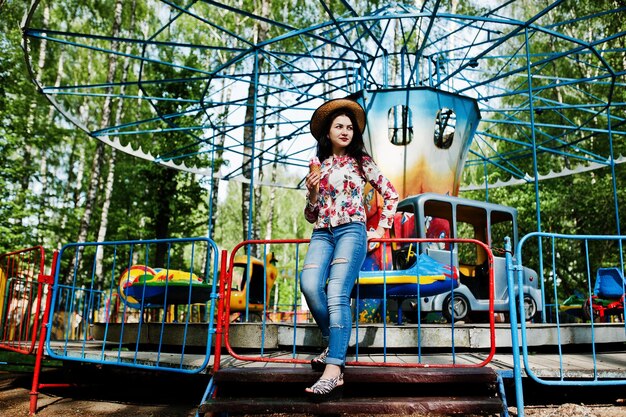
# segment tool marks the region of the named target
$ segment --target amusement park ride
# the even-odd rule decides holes
[[[623,33],[598,33],[587,39],[572,37],[572,30],[588,34],[587,27],[601,27],[624,11],[619,7],[596,13],[573,9],[563,0],[541,6],[513,0],[506,3],[460,2],[447,9],[441,2],[428,0],[411,5],[392,2],[374,7],[368,2],[297,2],[291,13],[276,3],[243,2],[237,6],[218,1],[200,1],[185,5],[157,0],[142,9],[120,2],[116,13],[100,15],[96,10],[81,10],[85,18],[98,23],[89,34],[75,29],[71,18],[45,19],[45,15],[70,13],[57,2],[34,0],[24,22],[24,50],[33,81],[61,114],[92,137],[120,151],[160,165],[205,176],[210,182],[210,193],[218,193],[219,180],[238,181],[249,187],[268,185],[301,189],[309,157],[314,155],[315,141],[307,128],[312,111],[326,99],[348,96],[360,102],[367,111],[366,147],[404,198],[427,192],[457,196],[461,190],[484,190],[488,201],[490,189],[521,184],[535,187],[537,230],[542,231],[539,181],[607,167],[613,172],[625,159],[619,144],[625,132],[614,92],[626,73],[621,61]],[[34,52],[45,45],[47,56],[44,68],[64,68],[58,71],[44,71]],[[109,68],[104,79],[92,79],[91,66]],[[370,219],[376,220],[377,200],[372,195]],[[270,176],[260,174],[274,166],[284,175]],[[176,141],[159,142],[159,137],[176,134]],[[143,23],[125,18],[135,13]],[[249,25],[233,24],[241,19]],[[598,138],[606,144],[599,148]]]
[[[453,2],[450,10],[437,0],[407,5],[395,2],[373,7],[367,1],[262,2],[178,1],[116,2],[116,13],[101,14],[96,10],[83,10],[81,17],[93,22],[88,33],[74,27],[76,14],[59,2],[34,0],[24,20],[24,50],[32,80],[62,115],[93,138],[138,158],[210,179],[210,194],[218,192],[219,180],[240,181],[243,187],[268,186],[302,189],[302,180],[316,144],[307,127],[312,111],[327,98],[350,97],[360,103],[367,112],[366,148],[402,196],[392,233],[369,252],[353,297],[412,299],[421,313],[440,312],[453,323],[481,312],[509,312],[515,298],[522,303],[526,321],[545,316],[545,273],[541,240],[537,272],[522,266],[516,208],[459,198],[462,190],[484,190],[487,201],[493,188],[524,184],[534,188],[537,233],[542,236],[539,181],[604,168],[611,169],[617,228],[620,236],[615,168],[626,160],[616,150],[624,151],[623,104],[615,99],[615,91],[624,86],[624,32],[610,33],[586,29],[609,26],[606,22],[623,20],[624,6],[589,13],[574,2]],[[115,287],[126,306],[165,305],[169,296],[184,304],[218,298],[208,281],[189,271],[158,271],[145,263],[112,273]],[[233,260],[240,279],[228,282],[230,310],[265,310],[278,272],[272,254],[259,258],[244,256]],[[366,196],[368,223],[377,224],[381,200],[371,189]],[[501,257],[490,255],[509,237],[513,246]],[[261,172],[277,165],[282,173],[269,182]],[[91,66],[107,68],[103,79],[92,79]],[[41,65],[37,52],[45,47],[47,61]],[[514,283],[506,273],[507,267],[519,275]],[[176,134],[177,141],[158,142]],[[589,34],[590,38],[574,37],[572,33]],[[599,305],[591,301],[589,316]],[[57,73],[43,70],[58,66]]]

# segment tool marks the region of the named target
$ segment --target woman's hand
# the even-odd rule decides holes
[[[306,177],[305,184],[309,192],[309,202],[313,202],[317,201],[317,197],[319,189],[319,185],[321,177],[321,174],[319,173],[310,172]]]
[[[372,250],[376,248],[380,243],[369,243],[371,239],[379,239],[383,238],[385,233],[385,229],[383,227],[379,226],[376,230],[371,230],[367,231],[368,250]]]

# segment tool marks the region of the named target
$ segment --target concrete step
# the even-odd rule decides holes
[[[325,414],[336,415],[344,414],[397,415],[460,416],[474,415],[493,416],[498,415],[504,410],[500,398],[487,397],[483,398],[471,397],[444,397],[386,397],[364,398],[343,398],[339,400],[320,403],[316,403],[300,398],[219,398],[205,403],[200,406],[198,411],[200,415],[211,413],[225,413],[253,415],[267,415],[275,413],[321,415]]]
[[[214,376],[213,381],[217,389],[215,397],[200,406],[199,413],[227,412],[240,414],[299,413],[322,414],[326,413],[363,414],[368,413],[373,415],[392,414],[413,414],[417,413],[443,415],[496,415],[504,408],[498,395],[497,376],[492,368],[438,368],[350,367],[345,370],[343,395],[342,399],[323,403],[314,403],[307,398],[304,389],[314,383],[320,375],[307,367],[289,368],[227,368],[219,370]]]
[[[347,367],[344,373],[344,382],[349,383],[408,383],[412,384],[475,383],[497,383],[497,374],[492,368],[484,367],[444,368],[416,367],[412,368],[387,366],[381,367],[356,366],[354,367]],[[313,371],[307,366],[300,367],[283,367],[261,368],[237,367],[221,368],[214,376],[214,380],[217,384],[226,382],[247,383],[306,383],[316,380],[321,374]]]

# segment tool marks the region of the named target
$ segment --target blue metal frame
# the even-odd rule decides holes
[[[195,245],[202,241],[207,247],[205,266],[206,273],[211,275],[204,280],[212,280],[205,356],[203,362],[191,369],[183,367],[189,323],[190,305],[187,305],[187,319],[184,327],[182,349],[179,366],[162,366],[161,361],[165,320],[165,311],[160,324],[159,344],[154,364],[137,363],[137,354],[140,350],[141,326],[138,327],[133,360],[129,362],[121,359],[125,319],[131,307],[127,302],[123,306],[117,359],[112,361],[105,358],[105,342],[103,342],[100,351],[100,359],[95,359],[85,355],[86,346],[88,341],[87,330],[88,321],[83,315],[81,338],[78,342],[82,344],[79,356],[70,352],[70,320],[65,319],[65,336],[61,347],[53,346],[51,339],[54,326],[52,324],[48,326],[46,338],[46,350],[49,356],[56,359],[148,369],[185,373],[199,373],[205,370],[211,358],[213,336],[215,332],[214,318],[216,309],[219,256],[217,245],[209,238],[182,238],[178,239],[138,240],[103,242],[70,243],[63,246],[59,253],[59,265],[62,263],[64,253],[74,257],[71,283],[67,284],[59,282],[61,268],[57,267],[53,285],[51,318],[59,307],[66,312],[75,313],[76,297],[77,290],[89,295],[89,304],[82,307],[90,316],[96,306],[92,301],[95,294],[112,299],[112,295],[117,291],[119,269],[130,268],[135,246],[145,247],[144,265],[149,265],[148,252],[151,245],[164,244],[168,245],[168,256],[166,270],[170,271],[170,251],[173,245],[191,245],[190,262],[190,277],[193,272],[193,262],[195,258]],[[95,288],[95,262],[93,262],[89,278],[89,288],[83,288],[78,285],[79,272],[77,266],[83,250],[88,247],[95,247],[97,251],[106,247],[112,250],[113,262],[109,276],[104,283],[107,287],[100,290]],[[122,248],[128,248],[128,265],[117,265],[118,249],[120,253]],[[135,307],[139,312],[139,324],[143,324],[143,317],[146,304],[141,302]],[[65,306],[56,306],[63,292],[70,294],[65,300]],[[108,334],[109,324],[108,319],[105,325],[105,334]],[[167,289],[164,297],[167,305]],[[188,297],[192,297],[190,288]]]
[[[524,246],[531,238],[537,238],[540,242],[543,237],[551,240],[552,253],[551,257],[552,261],[553,280],[556,282],[558,274],[556,266],[556,240],[574,241],[583,242],[586,258],[587,293],[590,301],[593,293],[591,281],[592,273],[589,260],[589,241],[613,241],[618,243],[620,263],[620,270],[624,272],[623,249],[623,241],[626,240],[626,236],[616,235],[573,235],[539,232],[533,232],[521,238],[515,249],[515,261],[513,261],[511,244],[507,237],[506,250],[510,306],[511,335],[514,369],[515,388],[519,415],[523,416],[524,405],[521,372],[523,359],[524,369],[528,377],[541,384],[552,386],[597,386],[626,385],[626,378],[620,378],[601,379],[598,375],[594,326],[594,320],[590,321],[589,328],[591,340],[591,355],[593,359],[593,379],[567,378],[564,373],[560,318],[557,313],[556,322],[557,342],[560,378],[550,379],[541,378],[535,374],[529,363],[529,356],[528,343],[526,337],[527,326],[524,320],[519,320],[521,339],[521,344],[518,338],[518,314],[522,314],[515,305],[515,295],[512,290],[516,278],[519,286],[522,282],[523,278],[520,266],[523,262],[522,254]],[[558,311],[559,299],[557,293],[557,287],[555,283],[553,298]],[[521,309],[523,305],[523,295],[521,291],[517,296],[517,302]],[[543,259],[543,247],[539,244],[539,258]],[[520,348],[523,353],[520,361]],[[545,278],[541,275],[542,282]]]
[[[426,0],[421,7],[392,3],[371,11],[366,2],[338,1],[301,2],[306,13],[260,15],[253,10],[238,9],[224,1],[206,0],[180,6],[169,0],[162,0],[146,15],[147,35],[137,30],[114,38],[106,33],[80,33],[71,30],[71,23],[58,18],[42,28],[40,0],[34,0],[23,21],[25,58],[34,84],[67,119],[95,138],[119,150],[168,167],[229,180],[245,181],[240,163],[246,145],[251,145],[253,175],[250,184],[303,188],[297,179],[271,184],[257,181],[255,171],[275,162],[303,176],[316,143],[308,131],[308,119],[321,100],[369,90],[394,89],[403,91],[424,85],[476,99],[482,116],[465,167],[482,175],[486,195],[494,180],[503,185],[519,182],[533,182],[538,233],[526,236],[516,247],[517,261],[521,263],[521,246],[529,236],[573,237],[542,233],[539,188],[541,160],[568,160],[611,168],[617,234],[621,235],[616,177],[617,156],[626,153],[623,109],[626,103],[616,101],[614,91],[625,86],[626,69],[611,66],[611,55],[626,55],[626,49],[617,45],[626,34],[623,30],[592,41],[567,35],[563,28],[622,18],[626,5],[558,21],[571,4],[557,0],[546,5],[524,2],[526,17],[512,15],[517,0],[486,7],[482,14],[449,13],[437,0]],[[110,82],[91,82],[84,73],[88,62],[101,63],[112,56],[132,62],[130,80],[121,80],[119,74]],[[226,103],[221,98],[225,91],[245,91],[252,82],[254,89],[253,132],[265,128],[264,144],[255,136],[251,142],[242,136],[248,98],[234,93]],[[45,40],[48,58],[57,61],[64,55],[72,57],[58,87],[55,76],[37,68],[37,45]],[[101,127],[99,110],[104,100],[120,99],[125,119]],[[166,153],[152,147],[155,135],[179,132],[187,142]],[[248,26],[237,32],[228,27],[229,21],[243,19],[268,26],[268,39],[254,39]],[[203,35],[197,42],[176,29],[186,22],[198,25]],[[592,147],[596,137],[608,137],[610,150],[605,155]],[[554,69],[560,64],[581,66],[580,75],[559,73]],[[234,163],[224,172],[215,171],[217,154]],[[183,93],[172,96],[159,86],[178,86]],[[103,29],[112,26],[100,16],[93,15]],[[512,326],[516,328],[514,301],[510,296]],[[112,45],[132,45],[130,54]],[[176,40],[166,39],[166,30],[179,36]],[[186,63],[185,56],[196,55],[196,63]],[[543,257],[539,257],[541,281],[543,287]],[[83,118],[80,108],[90,108],[92,113]],[[53,9],[63,2],[48,2]],[[557,47],[556,52],[545,46],[552,43]],[[518,368],[514,378],[522,382]],[[565,99],[554,99],[559,91]],[[620,261],[624,264],[620,239]],[[273,128],[280,123],[280,134]],[[532,164],[531,174],[524,167]],[[254,204],[251,196],[250,219]],[[163,76],[162,68],[172,75]],[[223,145],[217,139],[227,137]]]
[[[590,321],[592,353],[594,358],[594,379],[590,381],[574,380],[567,380],[563,377],[558,380],[548,380],[540,378],[534,374],[528,362],[528,347],[525,339],[526,333],[526,322],[520,321],[521,327],[522,343],[521,345],[523,353],[524,365],[527,375],[540,383],[547,385],[571,385],[575,386],[612,385],[626,385],[626,379],[618,380],[599,380],[595,368],[595,336],[593,331],[594,321]],[[622,259],[622,241],[626,240],[626,236],[614,235],[570,235],[554,233],[534,232],[523,237],[517,246],[515,253],[517,261],[522,265],[522,253],[524,245],[530,238],[548,238],[552,240],[559,239],[579,241],[583,241],[587,250],[589,241],[614,241],[619,242],[620,254]],[[593,293],[590,279],[587,281],[589,294]],[[592,276],[587,257],[587,277]],[[522,277],[518,269],[517,276],[518,283],[521,282]],[[523,306],[523,294],[519,294],[519,301]],[[621,270],[624,271],[624,262],[620,266]],[[588,257],[588,249],[586,253]]]
[[[243,180],[241,167],[236,162],[222,172],[214,172],[217,138],[226,134],[226,143],[220,148],[226,160],[239,161],[248,141],[242,137],[243,115],[248,99],[235,93],[227,103],[220,99],[226,89],[237,92],[254,83],[254,127],[266,130],[263,147],[258,138],[253,139],[254,170],[259,170],[273,161],[304,174],[308,155],[316,144],[307,129],[308,119],[320,100],[367,90],[412,88],[423,85],[476,98],[483,115],[466,166],[485,171],[485,187],[489,178],[529,179],[522,161],[536,161],[538,156],[610,164],[608,155],[598,155],[591,146],[592,137],[599,134],[623,138],[626,132],[618,127],[626,120],[611,108],[622,108],[626,104],[614,101],[613,90],[626,86],[620,81],[626,70],[611,67],[611,55],[626,53],[615,44],[626,32],[618,32],[593,41],[571,37],[561,29],[570,25],[584,25],[621,16],[626,10],[624,6],[557,21],[554,17],[570,6],[564,0],[557,0],[531,11],[526,4],[527,19],[511,15],[516,0],[486,8],[480,16],[449,12],[436,0],[425,1],[422,7],[392,3],[371,11],[366,4],[353,1],[303,3],[297,17],[271,12],[266,16],[216,0],[195,1],[183,6],[162,0],[147,14],[148,35],[125,28],[124,36],[113,37],[106,33],[81,33],[61,25],[62,19],[42,28],[40,1],[34,1],[24,20],[25,57],[35,84],[68,119],[96,138],[127,153],[173,168],[234,180]],[[86,66],[84,59],[99,62],[112,55],[132,61],[130,80],[115,79],[107,83],[78,79]],[[70,76],[55,87],[56,78],[40,72],[35,64],[37,42],[47,41],[48,56],[58,60],[62,53],[72,57]],[[100,127],[98,112],[83,118],[78,109],[85,100],[96,110],[103,99],[122,99],[126,120]],[[180,131],[188,142],[165,154],[150,147],[154,134]],[[229,27],[229,20],[244,19],[267,27],[268,39],[253,39],[252,30]],[[593,76],[555,73],[551,63],[568,62],[588,68]],[[177,26],[190,22],[207,29],[200,39],[187,38]],[[187,92],[172,96],[158,86],[177,85]],[[303,184],[285,179],[276,185],[299,188]],[[183,58],[191,53],[198,57],[197,63],[186,63]],[[542,47],[552,40],[561,48],[555,51]],[[114,44],[131,46],[131,53],[112,48]],[[160,77],[158,69],[169,67],[173,75]],[[176,112],[164,109],[165,103],[178,103]],[[584,98],[575,102],[566,98],[570,93]],[[557,89],[564,94],[565,100],[554,100]],[[124,146],[116,139],[122,135],[131,146]],[[498,141],[507,143],[507,150],[499,151]],[[178,34],[175,40],[167,39],[166,32]],[[589,123],[595,118],[601,118],[596,128]],[[395,66],[400,66],[395,81],[392,75]],[[277,122],[281,124],[280,134],[274,134]],[[503,134],[506,124],[514,128]],[[110,26],[98,15],[103,27]],[[130,91],[120,94],[121,85]],[[171,61],[160,53],[168,51]]]

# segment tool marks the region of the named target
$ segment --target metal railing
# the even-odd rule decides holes
[[[517,322],[523,311],[514,309],[511,318],[514,361],[518,408],[523,416],[524,405],[521,380],[522,366],[527,376],[540,384],[554,386],[579,386],[626,385],[626,371],[616,370],[612,360],[607,361],[602,355],[611,355],[602,345],[611,347],[611,343],[623,344],[626,340],[626,329],[624,321],[624,244],[626,236],[604,235],[572,235],[552,233],[534,232],[523,237],[515,249],[515,263],[511,252],[507,253],[510,297],[516,297],[519,305],[523,305],[523,293],[513,294],[513,287],[522,285],[522,271],[518,265],[531,263],[543,266],[539,278],[545,305],[554,305],[555,314],[547,320],[544,314],[542,321],[552,321],[550,332],[546,333],[541,352],[534,346],[534,353],[530,353],[526,321],[520,320],[520,341],[517,337]],[[612,285],[612,294],[602,294],[604,285]],[[610,273],[610,278],[603,275],[608,269]],[[573,344],[577,345],[575,350],[568,348]],[[523,253],[532,254],[523,258]]]
[[[41,245],[0,255],[0,348],[26,354],[32,354],[35,348],[44,306],[44,298],[48,291],[48,287],[44,280],[45,252]]]
[[[181,239],[141,240],[110,242],[73,243],[64,246],[60,251],[56,270],[46,345],[49,355],[56,359],[190,373],[205,371],[211,358],[217,293],[218,253],[216,244],[208,238],[185,238]],[[195,311],[203,311],[204,322],[194,322]]]
[[[220,301],[225,301],[221,307],[217,333],[224,338],[224,344],[229,354],[236,360],[298,364],[308,364],[310,358],[302,359],[302,354],[318,348],[321,343],[321,336],[312,320],[301,320],[307,315],[300,308],[300,295],[299,282],[308,243],[307,239],[293,240],[257,240],[241,242],[230,254],[227,272],[220,278]],[[436,346],[440,354],[435,359],[423,353],[425,348],[436,347],[422,337],[426,328],[440,327],[440,324],[423,324],[420,312],[420,303],[416,302],[416,323],[402,326],[405,346],[398,346],[388,338],[393,327],[389,322],[387,301],[393,301],[390,292],[397,284],[392,281],[392,276],[396,270],[384,267],[378,272],[381,289],[382,319],[379,324],[365,324],[356,319],[350,344],[351,350],[347,366],[423,367],[476,367],[485,366],[495,354],[495,329],[493,309],[493,255],[488,247],[481,242],[471,239],[383,239],[376,241],[383,245],[383,265],[392,265],[393,247],[400,245],[417,247],[429,243],[478,245],[485,251],[489,268],[489,322],[488,337],[490,345],[482,360],[475,363],[459,362],[455,336],[460,329],[453,320],[448,329],[449,333],[445,338],[447,351],[442,356],[440,344]],[[278,323],[271,322],[272,307],[269,299],[275,281],[288,283],[292,304],[291,311],[284,311],[289,320]],[[251,337],[255,343],[242,346],[240,341],[235,344],[230,323],[232,310],[239,310],[242,321],[256,321],[258,326],[252,329],[255,333]],[[352,296],[354,300],[353,318],[360,316],[360,293],[366,284],[365,275],[371,278],[372,272],[362,272]],[[382,354],[376,361],[372,361],[368,354],[362,354],[371,347],[365,338],[371,341],[373,331],[377,334],[373,337],[382,343]],[[396,348],[403,348],[406,354],[408,345],[413,359],[393,360],[398,357],[392,351]],[[281,271],[288,276],[278,276],[278,268],[272,264],[275,260],[282,261]],[[421,299],[419,284],[415,295],[404,298]],[[278,350],[289,351],[288,355],[278,356],[274,354]],[[454,300],[454,286],[449,289]],[[246,353],[238,352],[239,348],[246,348]],[[447,266],[453,272],[452,260]],[[413,281],[417,282],[418,276],[416,272],[410,272],[416,274]],[[279,302],[284,305],[286,301],[282,297]],[[216,356],[216,367],[220,363]]]

